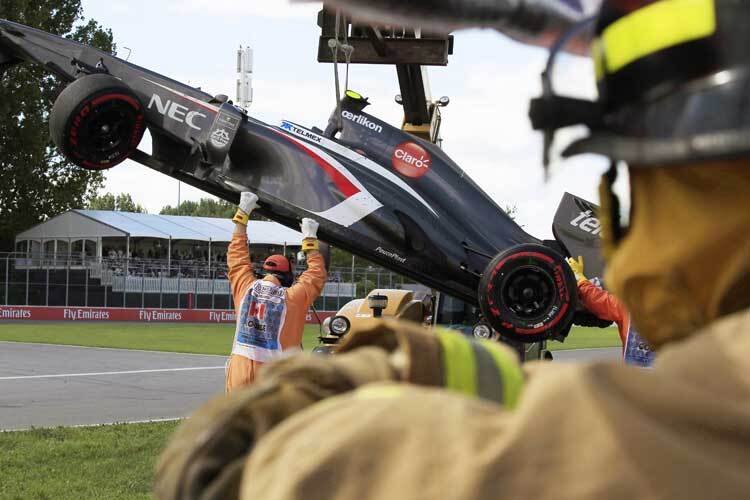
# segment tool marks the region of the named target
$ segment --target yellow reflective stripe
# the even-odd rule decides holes
[[[602,44],[601,39],[596,38],[592,41],[591,48],[591,56],[593,60],[595,72],[595,76],[597,81],[601,80],[605,76],[605,71],[604,64],[605,66],[604,55],[604,48]]]
[[[393,384],[388,384],[384,383],[382,384],[371,384],[358,389],[355,393],[356,399],[368,400],[373,399],[389,399],[399,397],[403,394],[403,387]]]
[[[606,72],[613,73],[641,58],[658,51],[683,43],[712,35],[716,29],[716,22],[714,0],[662,0],[637,10],[613,23],[603,31],[602,37],[605,54]]]
[[[503,385],[503,402],[507,408],[514,408],[518,402],[523,386],[523,374],[521,370],[520,363],[507,351],[501,346],[487,340],[479,340],[494,359],[496,365],[500,371]]]
[[[458,391],[465,394],[474,396],[477,395],[476,366],[476,362],[472,348],[468,340],[464,339],[461,335],[445,331],[437,330],[437,335],[442,347],[443,357],[443,367],[445,378],[444,384],[447,389]]]

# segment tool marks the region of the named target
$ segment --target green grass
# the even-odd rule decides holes
[[[218,325],[214,324],[196,325],[125,323],[4,323],[0,329],[0,341],[11,341],[145,350],[207,354],[227,355],[231,347],[234,331],[233,325]],[[574,327],[565,343],[549,342],[549,348],[553,350],[606,347],[615,347],[621,345],[616,328],[605,329]],[[318,335],[319,329],[317,325],[306,325],[303,340],[304,349],[309,350],[318,345]]]
[[[151,495],[154,464],[168,437],[177,426],[177,422],[143,424],[129,424],[79,428],[60,428],[0,433],[0,498],[10,500],[32,500],[53,499],[57,500],[104,499],[110,500],[131,499],[150,499]]]
[[[549,342],[547,347],[551,350],[564,350],[588,348],[615,347],[622,347],[617,327],[599,328],[577,327],[573,326],[569,335],[564,343],[556,342]]]
[[[131,349],[206,354],[228,355],[231,348],[235,326],[226,324],[222,325],[211,324],[199,325],[124,323],[91,323],[77,322],[73,323],[5,323],[0,330],[0,341],[9,341]],[[303,340],[304,349],[310,349],[318,344],[318,325],[306,325]]]

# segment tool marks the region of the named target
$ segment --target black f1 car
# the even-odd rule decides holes
[[[213,96],[79,43],[0,19],[0,71],[23,61],[39,64],[69,84],[58,97],[50,116],[51,136],[61,152],[72,162],[86,169],[109,169],[128,158],[236,204],[243,190],[259,194],[263,216],[295,228],[302,217],[312,217],[320,221],[320,238],[457,298],[479,305],[485,319],[503,336],[516,341],[535,342],[552,338],[565,339],[576,313],[576,281],[564,258],[564,254],[585,255],[590,271],[602,268],[596,245],[598,228],[591,204],[566,194],[554,225],[555,241],[542,242],[526,233],[438,147],[406,133],[364,112],[368,99],[349,91],[325,130],[306,128],[288,120],[274,127],[254,119],[222,96]],[[152,155],[137,149],[146,128],[152,136]]]

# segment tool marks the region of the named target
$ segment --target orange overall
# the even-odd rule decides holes
[[[578,286],[579,297],[582,303],[591,313],[604,320],[616,322],[618,328],[618,332],[624,347],[627,340],[628,333],[631,327],[630,315],[624,305],[613,295],[604,290],[597,287],[587,280],[580,280]]]
[[[280,334],[281,350],[300,348],[307,313],[311,304],[319,297],[327,278],[323,256],[317,250],[307,253],[308,268],[291,287],[284,290],[286,297],[286,315]],[[227,255],[228,263],[228,273],[238,321],[243,300],[254,282],[258,279],[254,274],[247,244],[247,235],[235,233],[229,246]],[[226,392],[253,383],[259,368],[263,363],[237,354],[232,354],[227,365],[226,374]],[[279,285],[278,279],[269,275],[263,279]]]

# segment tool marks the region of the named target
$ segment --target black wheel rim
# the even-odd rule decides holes
[[[81,131],[80,143],[86,151],[86,156],[98,159],[111,159],[127,152],[137,118],[132,107],[127,103],[115,100],[101,104],[93,109]]]
[[[501,291],[502,302],[512,313],[525,320],[530,320],[543,317],[548,310],[552,303],[555,285],[552,276],[535,266],[524,266],[511,271],[504,281]]]

